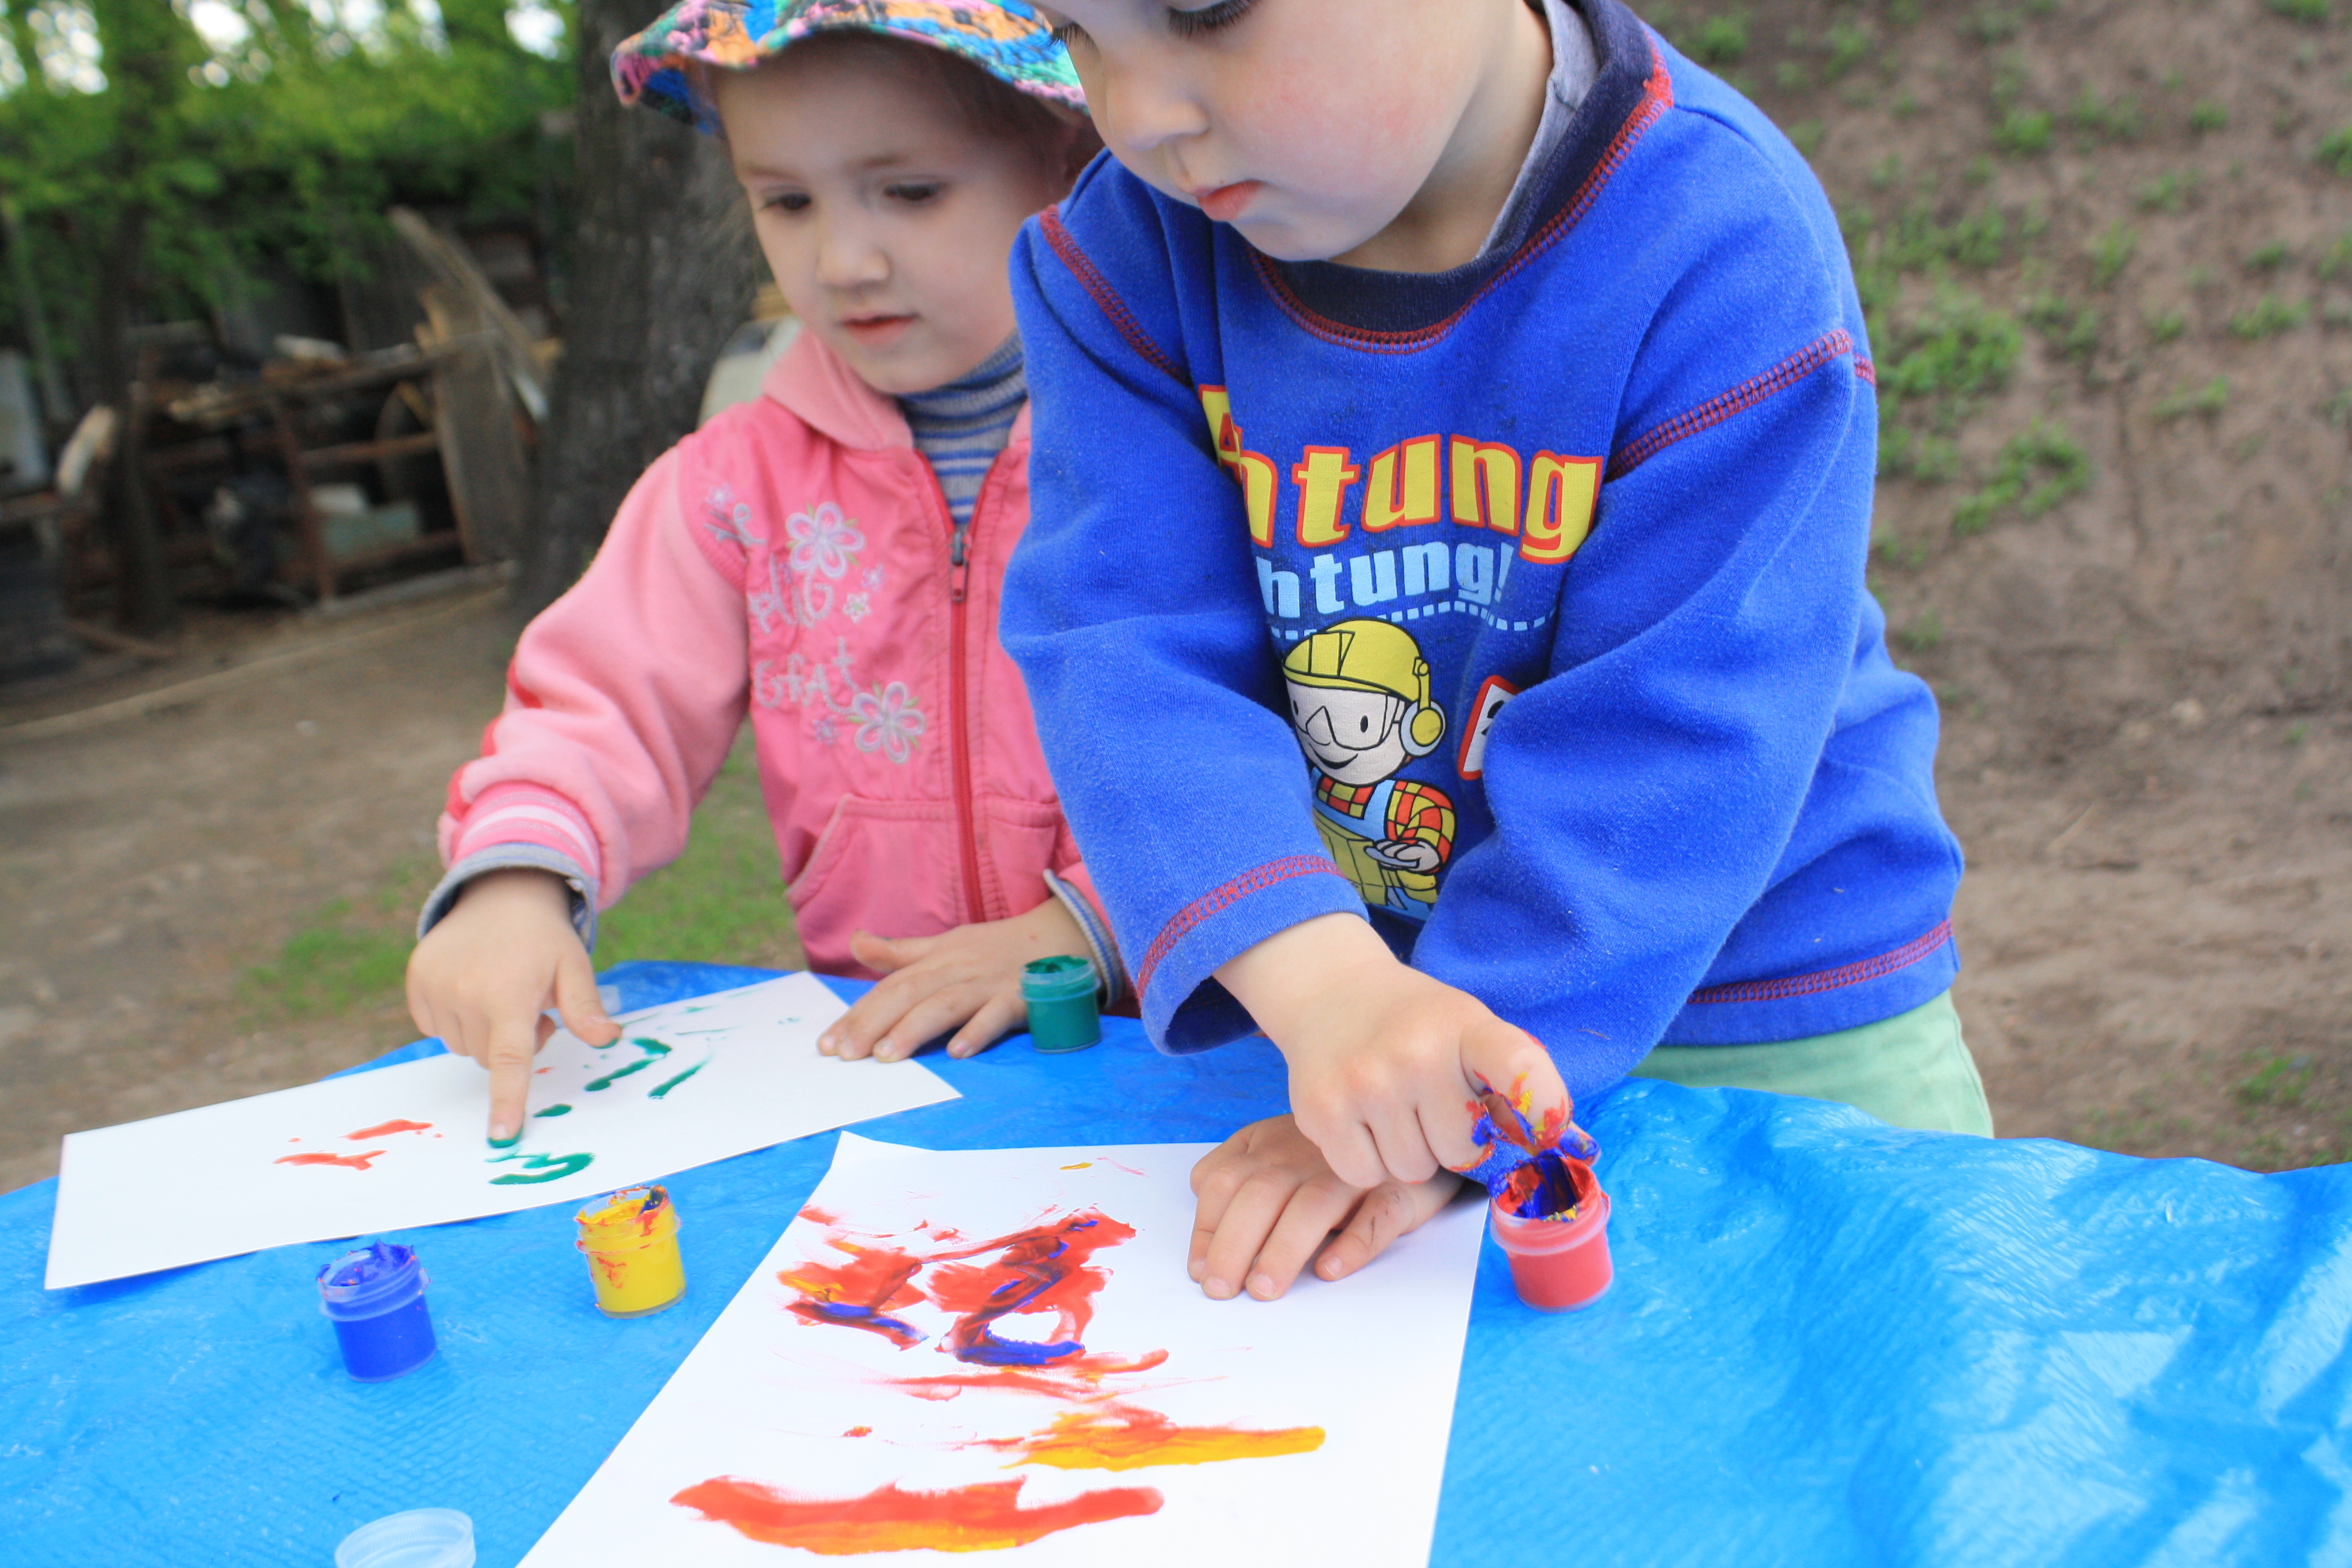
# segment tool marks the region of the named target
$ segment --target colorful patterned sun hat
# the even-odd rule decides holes
[[[1018,90],[1055,104],[1083,111],[1084,97],[1066,51],[1024,0],[684,0],[615,49],[611,63],[614,84],[624,103],[643,103],[694,123],[701,123],[684,67],[688,60],[723,68],[750,68],[816,32],[836,29],[862,29],[917,41],[960,55]]]

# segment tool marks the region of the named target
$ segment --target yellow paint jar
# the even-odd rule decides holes
[[[682,1297],[686,1284],[677,1235],[677,1218],[665,1188],[659,1184],[618,1191],[574,1215],[580,1235],[575,1246],[587,1256],[598,1309],[610,1317],[640,1317],[666,1309]]]

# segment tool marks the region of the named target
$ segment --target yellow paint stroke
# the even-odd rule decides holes
[[[1190,1465],[1310,1452],[1322,1447],[1327,1433],[1318,1426],[1260,1431],[1230,1426],[1181,1427],[1161,1413],[1114,1405],[1107,1408],[1069,1411],[1056,1416],[1047,1428],[1024,1437],[992,1440],[986,1445],[1017,1454],[1012,1464],[1038,1464],[1060,1468],[1121,1470],[1165,1465]]]
[[[1077,1163],[1068,1164],[1059,1168],[1065,1171],[1076,1171],[1087,1169],[1092,1167],[1093,1162],[1082,1162]]]

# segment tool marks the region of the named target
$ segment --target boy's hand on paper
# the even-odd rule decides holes
[[[925,1042],[954,1029],[947,1052],[957,1058],[975,1055],[1027,1021],[1021,978],[1025,963],[1055,955],[1090,956],[1083,931],[1058,900],[1051,897],[1028,913],[1004,921],[964,925],[938,937],[890,940],[861,931],[853,933],[851,949],[857,961],[886,977],[819,1038],[819,1050],[846,1059],[899,1060],[913,1055]]]
[[[542,870],[518,868],[489,872],[467,883],[453,909],[418,942],[409,960],[405,987],[412,1017],[421,1029],[442,1039],[451,1052],[473,1058],[490,1071],[489,1140],[502,1144],[518,1137],[528,1106],[531,1061],[557,1026],[543,1012],[553,1005],[573,1034],[595,1046],[607,1043],[620,1033],[598,998],[592,961],[571,921],[568,889],[560,879]]]
[[[1216,973],[1282,1052],[1289,1069],[1290,1102],[1299,1131],[1315,1143],[1339,1180],[1360,1189],[1426,1183],[1444,1170],[1467,1170],[1483,1156],[1472,1135],[1477,1114],[1471,1102],[1486,1088],[1509,1091],[1523,1082],[1537,1111],[1569,1102],[1565,1086],[1547,1051],[1526,1032],[1498,1017],[1478,999],[1400,963],[1365,920],[1336,913],[1309,920],[1265,940],[1221,967]]]
[[[1312,1259],[1318,1278],[1335,1281],[1363,1268],[1395,1240],[1434,1216],[1464,1186],[1461,1178],[1448,1172],[1414,1184],[1388,1180],[1367,1191],[1340,1180],[1291,1116],[1247,1125],[1202,1159],[1191,1173],[1198,1205],[1190,1258],[1190,1275],[1212,1299],[1229,1300],[1244,1289],[1257,1300],[1272,1300],[1282,1296]]]

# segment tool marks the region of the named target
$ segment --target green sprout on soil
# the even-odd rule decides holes
[[[2177,310],[2149,317],[2147,324],[2152,342],[2160,344],[2169,342],[2181,337],[2187,330],[2187,319],[2184,313]]]
[[[2337,392],[2318,406],[2317,412],[2322,418],[2332,426],[2341,429],[2352,425],[2352,388],[2347,388]]]
[[[1906,120],[1913,118],[1922,111],[1922,106],[1912,89],[1906,87],[1899,94],[1891,107],[1891,112],[1898,119]]]
[[[2246,264],[2250,269],[2262,272],[2275,271],[2284,267],[2291,258],[2291,251],[2287,243],[2282,240],[2273,242],[2252,252],[2247,257]]]
[[[1787,128],[1787,135],[1801,154],[1809,159],[1816,154],[1824,138],[1826,128],[1824,121],[1818,118],[1795,122]]]
[[[1740,9],[1726,14],[1711,16],[1677,39],[1684,52],[1701,64],[1716,68],[1736,64],[1746,55],[1749,43],[1747,13]]]
[[[2093,89],[2084,87],[2069,113],[2073,124],[2083,136],[2120,142],[2137,140],[2142,129],[2141,114],[2136,100],[2128,96],[2109,102],[2101,99]]]
[[[2126,223],[2118,221],[2108,226],[2093,245],[2090,254],[2094,264],[2094,288],[2104,291],[2112,285],[2135,256],[2140,242],[2139,233]]]
[[[1956,510],[1953,521],[1954,531],[1965,535],[1984,531],[1994,519],[2013,508],[2028,519],[2040,517],[2067,499],[2089,489],[2095,473],[2088,455],[2058,424],[2039,420],[2006,445],[1997,463],[1993,478],[1977,494],[1963,500]]]
[[[2268,8],[2280,15],[2303,23],[2316,25],[2326,21],[2331,8],[2332,0],[2267,0]]]
[[[1957,417],[1973,397],[2005,389],[2022,345],[2022,331],[2016,319],[1958,289],[1945,289],[1907,328],[1895,334],[1893,355],[1881,367],[1881,389],[1894,398],[1934,400],[1948,416]]]
[[[2135,194],[2134,202],[2137,208],[2143,212],[2161,211],[2177,213],[2182,210],[2199,185],[2199,175],[2193,171],[2177,171],[2165,174],[2142,184]]]
[[[1865,26],[1842,21],[1832,25],[1824,38],[1829,56],[1825,68],[1830,80],[1837,79],[1871,57],[1877,47],[1877,37]]]
[[[2291,1107],[2301,1102],[2315,1071],[2312,1063],[2304,1057],[2274,1056],[2234,1087],[2233,1095],[2241,1103],[2252,1107]]]
[[[1925,565],[1927,556],[1927,545],[1922,541],[1905,541],[1891,533],[1881,531],[1873,536],[1872,553],[1880,563],[1916,572]]]
[[[1923,612],[1895,633],[1896,641],[1907,651],[1916,654],[1926,654],[1939,645],[1945,635],[1945,628],[1938,614],[1931,608]]]
[[[2182,388],[2162,399],[2155,405],[2154,417],[2169,422],[2189,415],[2217,416],[2226,409],[2231,398],[2231,384],[2227,375],[2218,375],[2201,388]]]
[[[2088,306],[2076,307],[2058,296],[2044,293],[2028,304],[2027,319],[2063,357],[2087,359],[2095,352],[2101,326],[2099,312]]]
[[[2000,9],[1988,5],[1979,8],[1971,18],[1969,26],[1980,41],[1988,45],[2002,42],[2014,36],[2022,26],[2022,19],[2017,13]]]
[[[1907,478],[1926,485],[1939,485],[1956,477],[1960,463],[1956,444],[1947,437],[1917,432],[1890,422],[1881,426],[1878,450],[1878,473],[1885,478]]]
[[[2317,275],[2324,279],[2331,279],[2352,268],[2352,228],[2348,228],[2334,243],[2318,263],[2316,268]]]
[[[2305,301],[2290,302],[2267,295],[2252,309],[2231,318],[2229,328],[2233,334],[2244,341],[2258,342],[2291,330],[2302,324],[2308,317],[2310,306]]]
[[[2054,124],[2053,116],[2047,112],[2012,109],[2005,113],[1994,128],[1992,134],[1996,149],[2011,157],[2024,157],[2047,151],[2053,138]]]
[[[2216,100],[2202,100],[2192,107],[2188,120],[2191,133],[2202,134],[2219,131],[2228,127],[2231,117],[2228,108]]]
[[[2352,123],[2347,123],[2322,138],[2315,150],[2315,159],[2323,166],[2342,176],[2352,178]]]
[[[2300,746],[2309,738],[2310,725],[2306,722],[2298,722],[2288,727],[2283,737],[2284,742],[2290,746]]]

